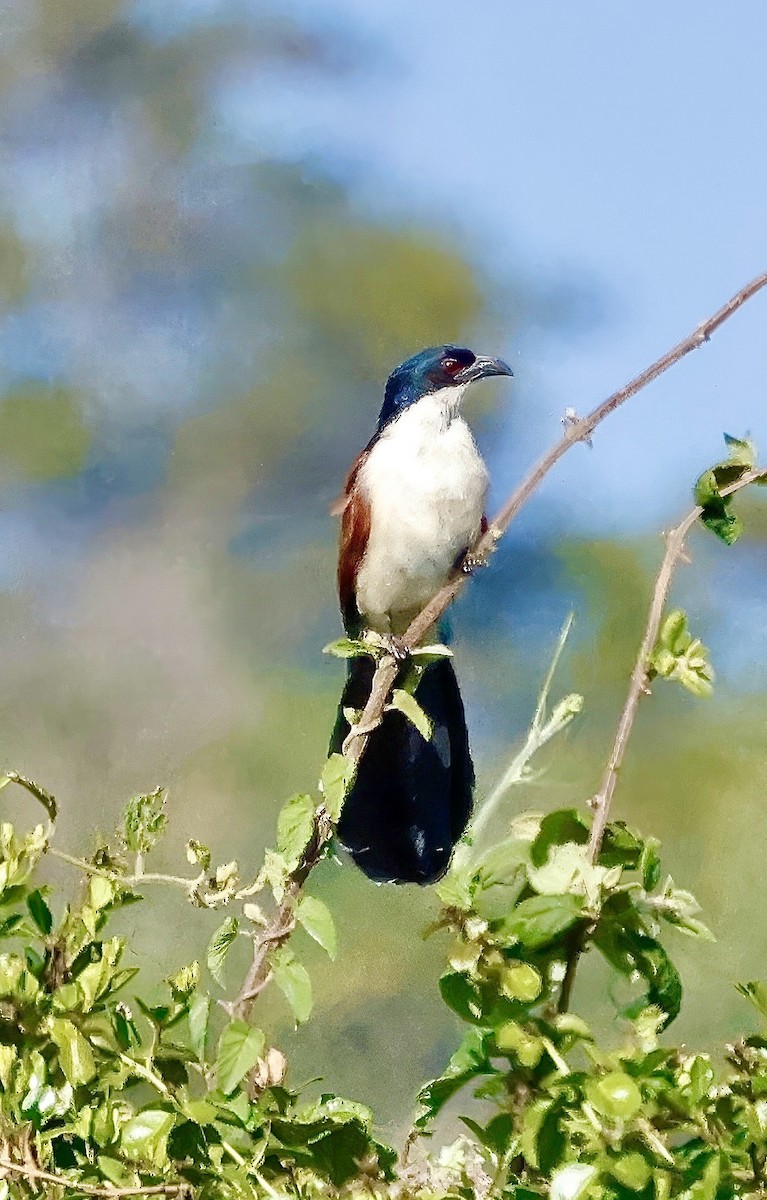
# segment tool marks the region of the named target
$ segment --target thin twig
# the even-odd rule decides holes
[[[547,474],[572,445],[588,440],[596,426],[617,408],[690,352],[709,340],[712,333],[767,284],[767,271],[750,282],[693,332],[621,389],[610,396],[585,417],[568,423],[564,435],[532,469],[498,512],[486,531],[469,550],[469,558],[484,563],[491,557],[501,536]],[[288,882],[283,898],[268,925],[254,943],[254,957],[243,985],[230,1007],[234,1015],[247,1019],[255,998],[262,989],[269,971],[268,957],[272,949],[284,943],[291,931],[293,910],[308,875],[322,857],[333,828],[325,813],[320,809],[313,838]],[[347,738],[346,757],[356,766],[364,754],[369,735],[363,731],[380,721],[401,666],[392,655],[385,655],[380,660],[374,674],[369,698],[360,717],[357,735]],[[465,585],[469,575],[458,571],[414,619],[401,640],[405,649],[414,649],[444,613]]]
[[[467,839],[476,847],[500,801],[512,787],[530,778],[532,773],[529,769],[530,762],[542,747],[567,726],[582,706],[582,697],[571,694],[558,704],[551,716],[547,717],[546,710],[553,679],[575,616],[570,612],[560,632],[554,653],[538,698],[535,712],[524,742],[495,787],[479,808],[467,831]]]
[[[47,851],[50,855],[79,869],[84,873],[106,879],[124,887],[136,887],[146,883],[164,884],[179,887],[183,890],[190,892],[204,881],[204,874],[194,878],[177,876],[160,873],[149,873],[145,872],[129,874],[124,874],[106,869],[53,847],[49,846]]]
[[[57,816],[57,803],[54,796],[46,789],[31,779],[14,770],[8,770],[0,773],[0,787],[5,786],[6,782],[15,783],[25,789],[39,801],[45,809],[51,822],[55,823]]]
[[[649,680],[648,670],[649,660],[657,641],[664,609],[674,571],[683,554],[686,536],[704,510],[697,505],[667,535],[665,553],[655,581],[644,634],[631,676],[627,697],[620,715],[611,752],[599,790],[591,803],[594,813],[589,844],[589,854],[592,862],[597,863],[607,824],[611,803],[635,719],[641,696],[647,693]],[[731,495],[764,476],[764,469],[754,469],[720,492],[721,496]]]
[[[92,1196],[114,1198],[133,1196],[142,1196],[161,1195],[180,1196],[186,1191],[186,1185],[169,1183],[164,1184],[129,1187],[106,1186],[94,1185],[74,1180],[27,1165],[18,1164],[4,1157],[0,1157],[0,1177],[4,1173],[14,1174],[36,1182],[45,1183],[71,1191],[75,1191]]]

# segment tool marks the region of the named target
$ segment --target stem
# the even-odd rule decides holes
[[[181,1184],[164,1184],[121,1188],[113,1185],[103,1186],[93,1185],[77,1181],[27,1165],[17,1164],[4,1157],[0,1157],[0,1176],[5,1172],[17,1175],[33,1181],[50,1184],[64,1189],[98,1197],[113,1197],[161,1195],[181,1196],[184,1188]]]
[[[696,505],[667,536],[665,554],[655,582],[644,634],[630,680],[627,697],[620,715],[612,748],[599,790],[591,803],[594,815],[589,843],[589,853],[592,863],[597,862],[601,848],[614,792],[636,716],[641,695],[648,694],[648,661],[655,647],[672,578],[678,562],[683,555],[686,536],[704,510]],[[739,491],[765,475],[762,469],[753,469],[730,486],[721,490],[720,495],[724,497]]]
[[[8,770],[0,773],[0,787],[4,786],[6,781],[15,783],[24,788],[42,804],[47,813],[51,823],[55,823],[57,816],[57,804],[54,796],[46,789],[29,778],[13,770]]]
[[[99,867],[85,860],[69,854],[50,845],[46,852],[62,861],[76,867],[87,874],[105,878],[119,885],[132,887],[145,883],[160,883],[180,887],[188,892],[201,882],[201,877],[191,878],[176,876],[160,873],[145,873],[125,875]]]

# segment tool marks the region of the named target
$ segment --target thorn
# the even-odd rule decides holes
[[[561,422],[566,432],[578,426],[581,420],[573,407],[568,406],[565,410],[564,416],[562,417]],[[580,438],[590,449],[593,448],[593,442],[591,436],[585,435]]]

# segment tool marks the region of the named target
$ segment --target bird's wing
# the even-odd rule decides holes
[[[356,457],[347,475],[342,493],[330,504],[329,513],[333,516],[341,516],[351,501],[351,496],[358,474],[372,447],[372,441]]]
[[[359,613],[356,603],[356,577],[368,543],[371,521],[370,505],[358,483],[359,473],[372,447],[368,446],[358,455],[347,476],[343,495],[331,507],[331,514],[341,516],[340,540],[337,577],[340,606],[346,628],[351,632],[359,623]]]

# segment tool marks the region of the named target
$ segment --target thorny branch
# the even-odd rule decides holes
[[[766,271],[743,287],[689,335],[623,387],[608,397],[585,417],[567,422],[563,437],[542,457],[507,500],[469,551],[470,561],[485,562],[492,556],[498,542],[520,510],[561,457],[577,442],[586,442],[601,421],[690,352],[704,344],[717,329],[767,284]],[[240,991],[230,1007],[233,1014],[247,1019],[255,999],[269,980],[269,953],[288,938],[294,926],[293,910],[307,876],[322,857],[332,833],[332,824],[320,809],[313,838],[292,875],[280,904],[266,927],[254,942],[253,961]],[[392,655],[385,655],[379,662],[373,678],[371,693],[360,718],[357,735],[347,738],[346,756],[354,765],[358,764],[366,748],[369,732],[380,722],[400,666]],[[405,649],[416,648],[462,590],[469,576],[458,571],[414,619],[401,640]]]
[[[589,860],[596,865],[599,858],[614,793],[636,717],[641,697],[649,693],[649,668],[650,658],[656,645],[672,579],[676,568],[684,556],[686,536],[704,511],[697,505],[666,536],[666,549],[654,585],[644,633],[631,676],[627,695],[619,719],[612,747],[599,790],[590,803],[594,814],[588,847]],[[568,1009],[578,963],[583,949],[582,936],[576,933],[572,938],[558,1003],[560,1013]],[[721,497],[730,495],[767,476],[763,469],[753,469],[729,486],[721,490]]]
[[[588,850],[591,861],[597,863],[608,819],[610,807],[641,697],[649,691],[648,663],[656,644],[673,574],[684,552],[684,545],[688,532],[704,511],[697,505],[667,534],[665,553],[655,582],[645,630],[631,677],[627,696],[619,720],[611,752],[599,790],[590,803],[594,813]],[[754,469],[720,492],[723,497],[734,493],[766,475],[764,469]]]

